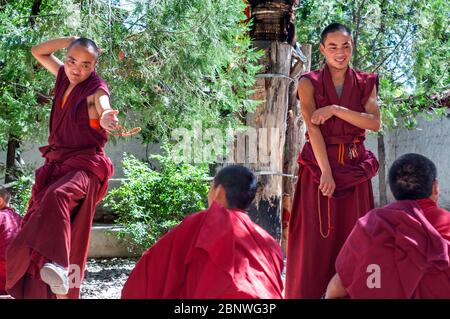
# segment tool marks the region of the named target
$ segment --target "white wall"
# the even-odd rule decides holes
[[[440,190],[440,196],[439,200],[440,206],[450,210],[450,116],[442,118],[434,118],[432,122],[420,118],[416,130],[399,129],[394,131],[388,132],[385,137],[386,161],[387,171],[395,159],[400,156],[407,153],[418,153],[427,157],[433,161],[437,167]],[[367,147],[378,156],[377,147],[377,141],[375,136],[369,135],[366,143]],[[379,195],[378,188],[378,178],[373,178],[374,193],[376,204],[378,204]],[[388,186],[388,200],[392,200],[393,198]]]
[[[108,156],[110,157],[113,162],[115,171],[113,178],[120,178],[124,177],[121,163],[122,161],[124,152],[135,155],[138,159],[145,160],[147,159],[146,150],[146,146],[141,143],[141,139],[137,137],[123,139],[122,137],[115,145],[112,140],[107,143],[105,151]],[[22,156],[26,164],[32,165],[36,168],[42,165],[44,161],[40,154],[38,148],[45,144],[41,144],[29,142],[25,142],[22,148]],[[147,150],[148,155],[155,154],[160,152],[159,144],[150,144]],[[6,161],[6,152],[0,152],[0,163],[4,165]],[[111,185],[112,186],[118,183],[112,180]],[[4,182],[3,176],[1,177],[0,184]]]

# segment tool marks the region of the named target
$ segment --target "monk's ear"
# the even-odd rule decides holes
[[[5,201],[1,196],[0,198],[0,209],[2,209],[5,205],[6,207],[5,203]]]
[[[226,195],[226,192],[224,187],[222,185],[218,185],[216,188],[218,193],[218,196],[223,197],[227,196]]]
[[[323,43],[320,43],[320,47],[319,47],[321,54],[325,56],[324,50],[325,52],[325,47]]]
[[[228,207],[228,204],[226,198],[226,193],[225,188],[221,185],[220,184],[216,186],[214,190],[214,200],[219,203],[224,207]]]
[[[439,184],[437,179],[433,182],[432,189],[432,196],[438,198],[439,192]]]

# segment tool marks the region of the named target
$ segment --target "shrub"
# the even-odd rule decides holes
[[[151,158],[159,160],[160,166],[159,171],[151,168],[148,164],[137,159],[131,155],[124,154],[123,166],[126,179],[119,187],[110,191],[104,199],[104,206],[112,209],[117,215],[115,222],[124,226],[123,230],[118,232],[119,238],[130,240],[133,245],[130,249],[142,251],[148,248],[170,229],[179,223],[187,214],[205,209],[208,190],[208,165],[204,164],[200,165],[180,164],[173,161],[169,151],[166,150],[168,155],[152,155]]]
[[[26,214],[28,206],[29,201],[31,197],[31,192],[33,184],[33,180],[31,176],[25,175],[18,178],[13,187],[11,191],[11,201],[10,205],[14,208],[16,212],[22,216]]]

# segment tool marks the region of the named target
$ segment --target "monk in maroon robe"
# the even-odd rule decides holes
[[[306,142],[298,158],[299,167],[297,184],[294,195],[290,221],[287,249],[286,298],[320,298],[334,273],[334,264],[338,253],[358,218],[374,207],[371,179],[377,172],[379,165],[374,155],[364,147],[365,129],[376,131],[380,129],[380,116],[377,100],[378,75],[353,70],[348,66],[352,53],[353,42],[350,31],[343,25],[335,23],[330,25],[322,32],[320,49],[326,60],[325,66],[320,70],[311,72],[302,76],[299,82],[298,94],[303,117],[307,127]]]
[[[2,186],[0,186],[0,295],[5,295],[6,293],[5,287],[6,281],[6,261],[5,257],[7,248],[10,243],[15,237],[19,231],[22,219],[20,215],[15,212],[10,206],[9,208],[10,195],[8,191]]]
[[[113,173],[112,161],[104,154],[104,147],[107,140],[107,132],[115,129],[118,124],[116,114],[119,112],[110,108],[108,85],[95,73],[99,51],[95,43],[89,39],[71,37],[51,40],[33,47],[32,52],[35,58],[56,77],[53,104],[50,119],[48,145],[40,148],[46,163],[36,170],[32,195],[21,231],[11,244],[7,252],[7,278],[6,289],[14,298],[79,298],[80,287],[83,277],[92,222],[95,208],[106,192],[108,180]],[[57,49],[68,48],[64,64],[53,55]]]
[[[245,167],[232,165],[224,168],[215,177],[208,196],[209,209],[187,216],[181,223],[166,234],[143,255],[132,271],[122,291],[122,299],[157,299],[161,298],[182,299],[217,299],[282,298],[283,286],[281,276],[283,265],[281,249],[279,245],[268,233],[251,221],[245,210],[256,196],[256,179],[253,173]]]
[[[330,282],[326,294],[326,298],[400,298],[404,299],[431,298],[450,298],[450,212],[438,207],[438,196],[439,192],[435,165],[427,158],[418,154],[405,154],[394,162],[389,173],[389,184],[396,201],[381,208],[372,210],[358,221],[339,254],[336,263],[336,274]]]

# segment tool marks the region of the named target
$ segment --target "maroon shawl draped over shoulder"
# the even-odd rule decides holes
[[[283,265],[281,249],[277,242],[264,230],[252,222],[245,211],[233,209],[226,209],[216,202],[209,209],[188,216],[177,226],[164,236],[146,252],[138,262],[129,277],[122,291],[122,298],[126,299],[169,298],[177,299],[184,298],[190,299],[239,298],[281,298],[283,287],[281,276]]]
[[[358,218],[374,207],[371,179],[377,172],[379,164],[373,153],[364,147],[365,131],[337,117],[333,116],[320,127],[325,143],[328,158],[336,185],[332,200],[322,196],[318,189],[321,173],[307,133],[307,141],[299,155],[298,161],[299,165],[298,180],[294,196],[288,236],[286,286],[286,298],[319,298],[324,292],[329,281],[334,274],[334,265],[338,252]],[[362,72],[347,68],[342,94],[339,99],[327,65],[323,69],[302,75],[311,81],[314,91],[314,99],[317,109],[334,104],[342,106],[357,112],[365,112],[365,106],[374,88],[378,86],[378,75]],[[355,152],[353,157],[348,156],[353,148]]]
[[[405,200],[396,202],[381,208],[373,210],[359,220],[343,247],[336,261],[336,269],[346,290],[351,298],[450,298],[450,265],[449,261],[450,235],[450,213],[438,207],[429,199],[415,201]],[[369,275],[379,275],[379,288],[367,284]],[[368,270],[369,265],[378,265],[379,272],[375,273],[373,269]],[[369,281],[375,280],[369,277]]]
[[[107,133],[103,130],[99,131],[90,127],[87,103],[86,98],[100,89],[110,95],[106,84],[94,71],[85,81],[76,85],[69,95],[63,109],[61,103],[69,82],[62,65],[58,73],[55,85],[55,95],[50,120],[50,134],[48,139],[49,145],[40,148],[45,164],[36,171],[32,194],[22,230],[13,242],[7,252],[7,289],[15,298],[50,298],[54,297],[44,283],[35,277],[36,270],[32,271],[33,261],[39,266],[45,261],[49,260],[65,266],[78,265],[81,270],[81,277],[83,277],[91,226],[95,207],[107,191],[108,180],[113,174],[112,162],[104,153],[103,148],[107,140]],[[69,290],[69,298],[79,298],[79,287],[74,287]],[[68,203],[57,200],[58,196],[68,199]]]

